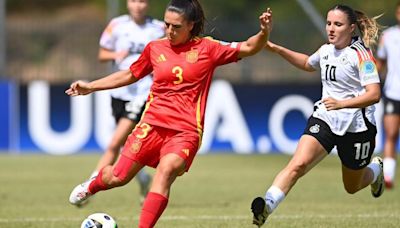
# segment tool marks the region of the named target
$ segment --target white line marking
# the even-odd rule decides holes
[[[323,219],[331,219],[344,218],[348,219],[355,218],[368,218],[373,219],[378,218],[382,219],[387,218],[398,218],[398,215],[394,214],[358,214],[348,215],[350,214],[342,215],[326,215],[322,214],[306,215],[275,215],[270,218],[280,220],[285,219],[316,219],[314,218]],[[234,216],[228,215],[223,215],[219,216],[213,215],[187,216],[164,216],[159,220],[169,220],[173,221],[186,220],[251,220],[252,218],[251,214],[247,215],[238,215]],[[0,223],[12,223],[35,222],[62,222],[69,221],[73,222],[78,221],[83,221],[84,218],[64,218],[61,217],[57,218],[0,218]],[[140,217],[119,217],[115,216],[116,221],[138,221]]]

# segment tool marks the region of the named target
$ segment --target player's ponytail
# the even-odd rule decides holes
[[[366,14],[361,11],[356,10],[354,11],[355,13],[357,18],[357,22],[356,23],[362,37],[362,39],[366,47],[370,48],[374,47],[377,43],[379,37],[379,33],[383,27],[377,22],[377,20],[381,15],[375,17],[369,18]]]

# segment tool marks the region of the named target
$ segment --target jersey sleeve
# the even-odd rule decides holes
[[[113,30],[117,23],[115,19],[112,19],[105,29],[102,34],[100,38],[100,42],[99,43],[100,47],[111,50],[114,50],[115,48],[115,38],[113,35]]]
[[[135,62],[131,64],[130,69],[130,70],[132,74],[135,78],[140,79],[151,73],[153,71],[153,67],[151,63],[151,58],[150,54],[151,50],[151,47],[150,47],[152,43],[150,42],[144,49],[140,56]]]
[[[377,53],[376,53],[378,58],[381,59],[386,59],[387,57],[387,53],[385,45],[385,34],[384,32],[379,42],[378,49],[377,48]]]
[[[318,50],[313,54],[309,57],[307,61],[310,66],[311,66],[315,69],[320,69],[320,52],[321,48]]]
[[[211,59],[217,64],[215,65],[222,65],[238,61],[238,56],[240,48],[241,43],[235,42],[226,42],[217,40],[210,38],[209,37],[210,43],[210,48],[209,46],[210,55]]]
[[[375,62],[375,60],[372,54],[371,50],[367,50],[368,54],[366,58],[358,56],[359,62],[358,67],[361,85],[364,86],[370,84],[376,83],[380,83],[379,75],[377,69]]]

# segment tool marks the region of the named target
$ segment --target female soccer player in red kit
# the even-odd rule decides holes
[[[175,179],[189,169],[201,142],[207,97],[213,73],[217,66],[233,62],[245,57],[253,55],[262,49],[265,45],[272,27],[272,12],[268,9],[259,16],[260,31],[243,42],[235,43],[226,43],[207,38],[198,37],[203,30],[205,17],[201,6],[197,0],[172,0],[167,6],[164,17],[167,38],[150,42],[145,48],[138,60],[131,65],[130,69],[117,72],[101,79],[90,82],[79,81],[72,83],[70,88],[66,92],[69,96],[85,95],[95,91],[120,87],[132,83],[153,72],[153,82],[144,113],[142,118],[126,141],[120,158],[115,165],[103,168],[95,179],[91,179],[77,186],[72,192],[69,199],[72,204],[80,204],[96,192],[127,184],[145,165],[156,168],[152,185],[143,205],[139,222],[139,227],[153,227],[167,206],[171,186]]]

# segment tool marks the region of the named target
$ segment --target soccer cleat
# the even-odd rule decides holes
[[[251,207],[253,215],[253,224],[258,225],[256,226],[261,227],[265,222],[270,213],[270,208],[269,210],[268,206],[265,201],[262,197],[258,197],[254,199],[251,205]]]
[[[92,178],[81,184],[80,184],[74,188],[70,195],[69,200],[70,203],[77,206],[82,206],[92,194],[90,193],[88,189],[90,184],[94,179],[95,178]]]
[[[371,191],[372,195],[376,198],[381,196],[384,191],[385,187],[384,177],[383,168],[383,160],[379,157],[374,157],[371,161],[371,163],[375,163],[379,165],[381,171],[375,182],[371,184]]]

